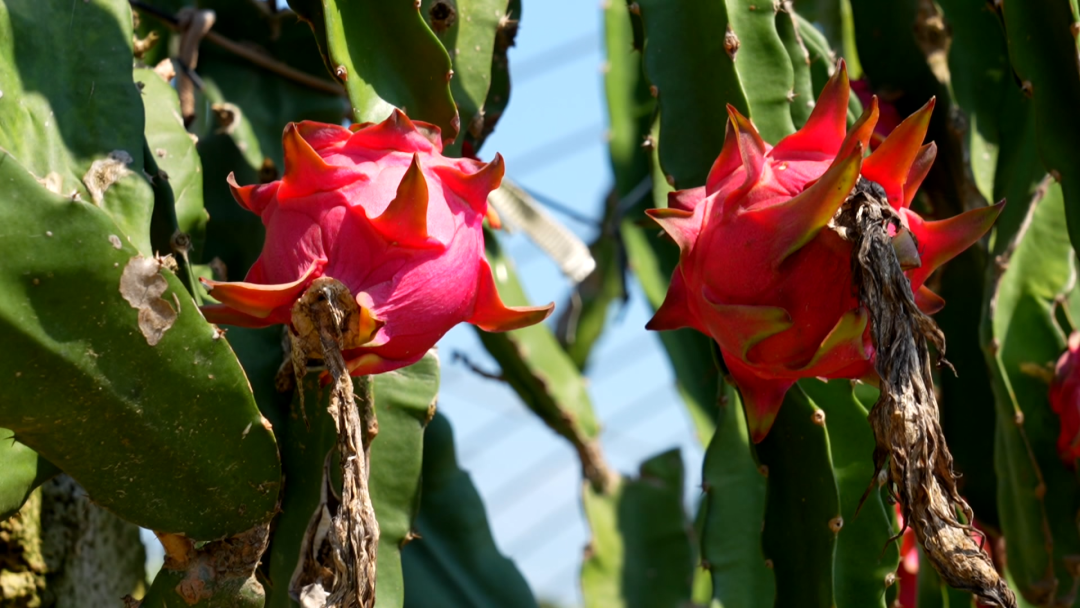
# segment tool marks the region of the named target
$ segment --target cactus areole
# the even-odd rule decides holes
[[[767,435],[787,391],[800,377],[861,378],[872,376],[874,351],[868,312],[861,306],[852,282],[852,244],[841,236],[832,219],[861,179],[873,182],[899,216],[899,228],[892,228],[893,244],[921,310],[933,314],[945,302],[923,285],[934,270],[982,237],[1001,211],[1001,205],[973,210],[942,221],[927,221],[909,208],[935,157],[936,145],[923,144],[934,100],[898,125],[871,155],[864,157],[879,116],[876,97],[849,131],[845,126],[850,88],[842,61],[822,92],[805,126],[773,147],[764,142],[749,119],[730,106],[726,139],[703,187],[671,193],[668,208],[648,211],[682,251],[665,300],[647,326],[655,331],[692,327],[716,339],[728,370],[742,393],[753,440],[758,443]]]
[[[540,322],[550,314],[552,307],[507,308],[500,300],[484,253],[482,223],[488,212],[487,195],[501,184],[504,163],[498,155],[489,163],[444,157],[438,127],[408,118],[397,109],[385,122],[344,127],[307,121],[287,124],[283,137],[285,171],[281,181],[241,187],[229,176],[233,196],[243,207],[261,217],[267,232],[263,251],[242,282],[203,281],[219,304],[202,307],[210,322],[250,327],[292,323],[292,307],[316,279],[329,276],[345,285],[359,307],[342,352],[350,375],[380,373],[407,366],[419,360],[447,331],[460,322],[470,322],[487,331],[507,331]]]

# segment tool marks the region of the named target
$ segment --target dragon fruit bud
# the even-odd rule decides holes
[[[1055,369],[1055,375],[1050,387],[1049,400],[1053,411],[1060,417],[1060,430],[1058,440],[1058,451],[1061,458],[1068,466],[1075,467],[1076,461],[1080,456],[1080,364],[1080,332],[1074,332],[1069,337],[1067,350],[1058,360]]]
[[[680,248],[681,254],[665,300],[647,327],[656,331],[692,327],[716,339],[730,374],[744,397],[753,441],[760,441],[767,435],[787,390],[801,377],[862,378],[874,373],[868,313],[858,303],[851,275],[852,247],[828,224],[861,177],[875,183],[900,217],[902,226],[893,241],[920,308],[929,313],[937,312],[945,302],[923,285],[934,270],[978,240],[990,228],[1002,205],[975,210],[941,221],[926,221],[908,207],[934,159],[937,146],[923,143],[934,101],[900,123],[872,154],[863,158],[878,118],[878,104],[873,98],[851,130],[845,128],[849,87],[845,66],[840,62],[804,127],[772,147],[763,141],[751,121],[730,106],[726,141],[703,187],[671,193],[668,207],[648,211]]]
[[[470,322],[487,331],[505,331],[537,323],[549,316],[553,306],[518,308],[505,306],[500,299],[484,251],[482,223],[488,211],[487,195],[501,184],[504,164],[498,154],[492,162],[443,157],[439,129],[426,123],[411,121],[398,110],[382,123],[355,125],[351,128],[305,121],[286,125],[283,137],[285,169],[282,179],[263,185],[238,186],[231,174],[228,182],[238,203],[261,217],[267,231],[263,250],[243,282],[203,281],[219,304],[202,307],[208,321],[254,328],[291,322],[291,307],[315,279],[328,276],[345,284],[361,309],[359,342],[345,345],[344,355],[352,375],[379,373],[403,367],[419,360],[449,329],[461,322]]]

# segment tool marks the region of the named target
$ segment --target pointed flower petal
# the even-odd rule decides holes
[[[932,98],[922,108],[899,124],[885,140],[863,163],[863,177],[881,185],[885,190],[891,205],[898,210],[904,203],[904,186],[913,163],[921,150],[936,100]]]
[[[502,156],[496,152],[495,157],[489,162],[480,166],[478,170],[471,172],[467,172],[458,167],[438,165],[432,166],[432,171],[456,194],[467,202],[477,213],[486,214],[488,209],[488,195],[500,186],[505,173],[505,164]]]
[[[943,309],[946,303],[944,299],[924,285],[918,288],[914,295],[916,305],[924,314],[933,315]]]
[[[797,196],[777,204],[748,210],[747,216],[771,232],[774,246],[779,254],[774,258],[776,265],[811,241],[828,223],[851,192],[859,176],[863,148],[861,142],[857,142],[846,157],[838,157],[821,177]]]
[[[953,258],[979,240],[991,227],[1004,208],[1004,200],[995,205],[969,211],[947,219],[938,221],[925,221],[916,214],[907,210],[903,212],[910,228],[919,243],[922,265],[918,268],[911,270],[908,275],[913,289],[917,290],[936,269]]]
[[[740,150],[738,133],[730,119],[726,123],[725,138],[721,152],[714,163],[707,177],[705,188],[707,195],[715,192],[722,181],[736,171],[744,163]]]
[[[672,330],[692,326],[692,316],[688,306],[688,297],[686,285],[682,273],[682,269],[677,267],[673,273],[667,293],[663,302],[654,315],[646,325],[646,330]]]
[[[695,214],[689,211],[671,208],[654,208],[646,210],[646,214],[660,225],[667,235],[671,237],[679,247],[684,256],[692,249],[699,231],[699,221],[695,219]]]
[[[845,138],[848,104],[850,89],[845,63],[841,58],[834,73],[823,89],[806,124],[799,130],[780,141],[771,153],[774,158],[787,160],[802,158],[808,154],[815,155],[836,156]]]
[[[909,208],[918,189],[921,185],[928,173],[933,163],[936,158],[937,148],[936,142],[931,142],[920,149],[913,162],[904,183],[903,192],[904,193],[902,207]]]
[[[285,170],[280,183],[278,197],[283,198],[301,197],[317,192],[333,190],[337,189],[361,179],[368,177],[354,167],[332,166],[325,162],[316,150],[301,136],[299,128],[296,123],[289,123],[285,128],[282,139],[285,162]]]
[[[766,160],[765,155],[768,150],[760,135],[750,120],[744,116],[733,106],[728,104],[727,109],[731,126],[735,136],[743,166],[746,172],[745,182],[731,196],[736,198],[747,192],[761,178]]]
[[[736,356],[732,356],[722,350],[723,359],[742,397],[751,439],[755,444],[761,442],[766,436],[774,423],[784,398],[795,381],[785,379],[767,378],[757,374],[752,368],[744,363]]]
[[[382,122],[366,126],[355,131],[346,144],[346,148],[358,150],[392,150],[411,153],[416,152],[441,152],[441,143],[437,144],[433,143],[426,133],[417,128],[417,123],[412,122],[400,109],[394,109],[389,118]]]
[[[442,248],[442,244],[428,235],[427,221],[429,190],[421,168],[418,154],[414,153],[412,162],[399,184],[395,197],[381,215],[371,220],[372,226],[389,241],[393,244],[415,248]]]
[[[289,308],[302,293],[322,265],[318,262],[312,262],[302,276],[295,281],[287,284],[269,285],[241,282],[219,282],[200,278],[201,283],[207,288],[211,296],[223,304],[239,312],[258,318],[266,318],[277,309],[284,307]]]
[[[490,266],[486,260],[481,259],[477,275],[477,293],[473,314],[467,321],[488,332],[503,332],[521,328],[541,322],[550,315],[554,307],[553,303],[544,306],[532,307],[509,307],[504,304],[498,294]]]

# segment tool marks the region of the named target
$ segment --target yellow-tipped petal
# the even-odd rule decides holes
[[[486,214],[488,209],[487,196],[500,186],[505,173],[505,164],[502,156],[496,152],[495,157],[488,163],[481,165],[479,169],[471,173],[464,171],[457,167],[448,165],[435,165],[431,170],[440,178],[441,182],[453,192],[466,201],[477,213]]]
[[[743,166],[746,171],[746,177],[744,183],[729,197],[736,200],[748,191],[756,184],[762,173],[765,162],[766,146],[759,133],[749,119],[741,114],[734,106],[728,104],[727,109],[731,126],[735,136]]]
[[[503,332],[530,326],[541,322],[549,316],[554,308],[554,303],[536,307],[511,307],[504,304],[498,294],[488,261],[482,259],[477,272],[477,290],[473,313],[467,321],[487,332]]]
[[[881,185],[885,190],[891,205],[898,210],[904,203],[904,185],[913,163],[921,150],[935,103],[935,98],[931,98],[922,108],[901,122],[864,162],[862,171],[864,177]]]
[[[381,215],[371,220],[373,227],[391,243],[404,246],[425,248],[442,247],[442,244],[430,237],[427,230],[427,219],[429,190],[421,168],[418,154],[414,153],[412,161],[399,184],[395,197]]]
[[[646,210],[646,214],[651,218],[676,242],[684,258],[692,249],[699,231],[699,223],[695,218],[693,212],[671,208],[654,208]]]
[[[918,189],[928,173],[936,157],[937,149],[936,142],[931,142],[920,149],[913,162],[904,183],[903,190],[903,200],[902,207],[909,208]]]

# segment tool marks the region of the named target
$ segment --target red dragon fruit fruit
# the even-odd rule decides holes
[[[1055,376],[1050,386],[1049,399],[1053,411],[1060,417],[1060,430],[1058,440],[1058,451],[1061,458],[1068,466],[1075,467],[1076,462],[1080,457],[1080,364],[1080,332],[1074,332],[1069,337],[1067,350],[1059,359],[1055,368]]]
[[[941,309],[945,302],[922,284],[935,269],[971,245],[990,228],[1002,205],[974,210],[942,221],[926,221],[908,207],[937,154],[935,144],[922,145],[934,100],[897,126],[871,156],[863,157],[879,114],[875,98],[849,132],[845,132],[849,82],[842,62],[824,89],[806,125],[773,147],[764,142],[750,121],[730,106],[726,141],[703,187],[671,193],[668,207],[648,211],[680,248],[681,254],[665,300],[647,327],[658,331],[691,326],[717,340],[726,366],[743,395],[753,441],[761,441],[769,431],[786,392],[800,377],[860,378],[873,376],[873,351],[867,312],[857,301],[851,275],[851,245],[827,225],[861,177],[880,185],[904,225],[895,242],[908,242],[907,273],[920,308],[930,314]]]
[[[317,277],[331,277],[346,285],[360,307],[365,343],[343,352],[352,375],[382,373],[417,362],[453,325],[468,321],[487,331],[505,331],[537,323],[549,316],[553,306],[518,308],[503,305],[484,254],[482,222],[488,211],[487,195],[500,185],[504,170],[501,156],[489,163],[443,157],[439,129],[395,111],[385,122],[344,127],[307,121],[287,124],[283,137],[285,171],[281,180],[262,185],[238,186],[231,174],[228,180],[234,196],[242,206],[261,217],[267,231],[263,251],[243,282],[203,281],[220,304],[202,307],[210,322],[250,327],[290,323],[292,305]]]

